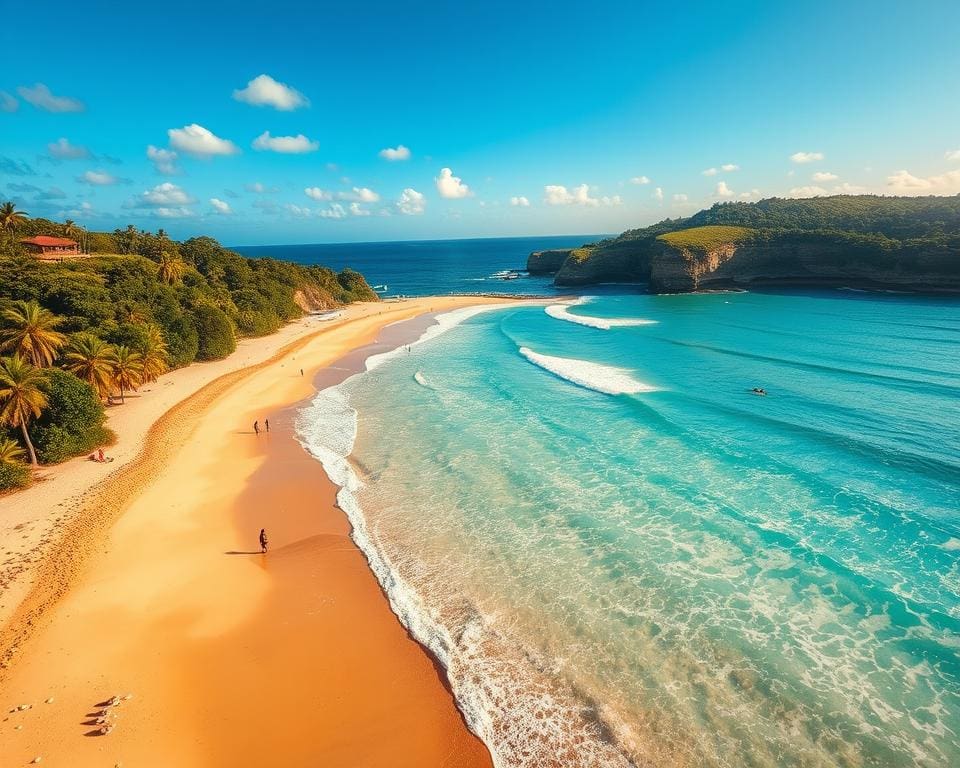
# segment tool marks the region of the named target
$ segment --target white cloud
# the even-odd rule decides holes
[[[820,186],[808,185],[807,186],[795,187],[789,190],[788,197],[795,198],[805,198],[828,195],[828,191]]]
[[[717,175],[719,169],[712,167],[702,171],[701,174],[708,177]]]
[[[262,74],[249,81],[245,88],[233,91],[233,99],[257,106],[270,106],[282,111],[290,111],[310,104],[307,98],[295,89],[283,83],[278,82],[268,75]]]
[[[663,191],[661,187],[657,187],[654,191],[652,196],[659,201],[663,201],[664,197]]]
[[[721,170],[725,172],[734,172],[740,170],[740,166],[732,163],[728,163],[721,166]]]
[[[798,164],[804,164],[823,160],[825,156],[820,152],[796,152],[789,157],[791,161]]]
[[[518,207],[529,207],[530,203],[527,197],[520,195],[522,196],[514,196],[510,198],[510,202],[511,206]]]
[[[296,205],[297,204],[288,203],[283,207],[297,218],[308,218],[314,215],[314,212],[309,208]]]
[[[354,216],[370,216],[370,210],[362,208],[358,202],[354,202],[350,204],[349,209],[350,214]]]
[[[76,179],[80,182],[96,186],[107,186],[121,183],[121,179],[106,172],[101,170],[99,171],[87,171]]]
[[[622,204],[622,198],[618,195],[610,197],[604,196],[599,198],[591,197],[589,193],[590,189],[586,183],[569,189],[562,185],[548,185],[544,187],[544,202],[550,205],[558,206],[563,205],[579,205],[587,207],[610,206],[618,206]]]
[[[178,150],[197,157],[206,157],[237,154],[239,150],[231,141],[220,138],[204,127],[195,123],[176,129],[168,129],[168,134],[171,146]]]
[[[163,218],[186,218],[194,215],[193,211],[185,207],[161,207],[157,208],[152,212],[157,216]]]
[[[165,182],[156,186],[149,190],[144,191],[137,199],[138,205],[159,206],[173,206],[186,205],[193,202],[189,195],[180,187],[170,182]]]
[[[412,188],[405,188],[397,201],[396,206],[400,213],[407,215],[419,215],[424,213],[425,207],[425,196],[421,193]]]
[[[322,209],[317,212],[321,218],[340,219],[347,217],[347,213],[343,206],[338,203],[333,203],[328,209]]]
[[[311,140],[301,133],[295,136],[271,136],[269,131],[266,131],[253,141],[252,146],[256,149],[262,151],[270,151],[288,154],[297,154],[317,151],[319,143]]]
[[[441,168],[439,176],[435,178],[436,186],[439,193],[443,198],[452,199],[465,198],[472,194],[468,186],[462,182],[461,178],[454,176],[452,171],[449,167]]]
[[[945,158],[949,161],[960,161],[960,149],[956,149],[958,150],[949,151],[945,153]]]
[[[837,194],[862,194],[866,192],[867,188],[863,186],[855,185],[845,182],[841,184],[834,186],[832,191]]]
[[[672,196],[673,201],[679,203],[687,202],[688,198],[686,194],[681,193],[677,193]]]
[[[10,94],[4,91],[0,91],[0,112],[11,113],[17,111],[19,108],[19,101]]]
[[[818,182],[825,182],[838,180],[839,176],[833,173],[829,172],[821,171],[823,172],[815,172],[811,177],[813,181]]]
[[[715,196],[721,198],[729,198],[735,195],[734,191],[728,187],[725,181],[721,181],[717,183],[715,190]]]
[[[401,144],[394,148],[384,148],[379,152],[379,156],[389,161],[401,161],[409,159],[411,155],[411,151],[405,146]]]
[[[951,193],[960,191],[960,170],[948,171],[943,174],[927,177],[918,177],[911,174],[906,170],[901,170],[887,178],[887,185],[892,191],[902,194],[924,194]]]
[[[332,192],[324,190],[318,187],[309,187],[304,189],[305,194],[312,199],[319,201],[327,201],[333,198]]]
[[[146,154],[148,158],[154,165],[156,171],[164,175],[175,175],[179,173],[179,169],[176,162],[178,156],[176,152],[172,150],[164,149],[149,145]]]
[[[80,159],[89,157],[90,153],[86,147],[71,144],[66,138],[61,138],[56,142],[48,144],[48,151],[51,156],[58,159]]]
[[[642,175],[633,177],[629,180],[631,184],[638,185],[645,185],[650,183],[650,179],[644,175]]]
[[[621,196],[615,195],[610,197],[606,196],[599,197],[600,205],[608,207],[613,207],[622,205],[623,203]]]
[[[209,202],[217,214],[230,215],[232,212],[230,205],[226,202],[217,198],[210,198]]]
[[[760,190],[756,188],[740,193],[737,197],[742,200],[757,199],[760,197]]]
[[[57,113],[70,112],[79,112],[84,110],[84,104],[75,98],[55,96],[45,84],[38,83],[31,88],[24,86],[18,87],[17,92],[23,99],[37,108],[45,111]]]
[[[344,200],[350,200],[368,203],[380,201],[380,195],[371,189],[365,188],[353,187],[352,191],[348,192],[342,192],[338,193],[337,198]]]

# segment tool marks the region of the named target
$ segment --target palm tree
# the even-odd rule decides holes
[[[80,229],[73,220],[67,219],[64,224],[64,235],[68,238],[75,239],[80,233]]]
[[[6,233],[11,233],[28,217],[27,213],[16,209],[16,205],[12,202],[8,201],[0,205],[0,228]]]
[[[24,455],[24,450],[13,440],[6,438],[0,438],[0,464],[11,464],[15,465],[20,463]]]
[[[14,428],[20,427],[32,466],[38,464],[36,453],[27,429],[30,420],[39,416],[47,405],[47,396],[40,387],[43,377],[42,371],[17,355],[0,359],[0,424]]]
[[[72,340],[63,357],[64,368],[89,384],[97,392],[101,399],[107,399],[114,385],[114,367],[116,360],[116,355],[113,347],[95,336],[88,334],[78,334]]]
[[[0,351],[6,351],[18,354],[33,365],[43,367],[50,366],[66,340],[65,335],[53,329],[60,323],[61,319],[34,301],[21,301],[15,301],[12,307],[2,312],[2,317],[6,322],[7,327],[0,330]]]
[[[142,350],[143,382],[152,382],[168,370],[168,351],[166,342],[161,329],[156,325],[151,323],[146,326],[147,335],[145,344]]]
[[[186,269],[186,264],[178,254],[165,251],[160,253],[159,266],[159,276],[162,281],[171,285],[180,281],[185,273]]]
[[[121,403],[124,403],[125,389],[135,390],[142,384],[144,371],[143,356],[126,346],[121,345],[116,347],[114,352],[115,356],[113,367],[114,384],[119,388],[120,392]]]

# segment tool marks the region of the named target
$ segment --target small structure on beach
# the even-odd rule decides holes
[[[21,244],[30,252],[42,260],[58,260],[64,258],[76,257],[81,256],[77,241],[65,238],[40,235],[35,237],[20,239]]]

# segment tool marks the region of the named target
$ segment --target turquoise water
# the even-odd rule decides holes
[[[741,766],[960,766],[960,306],[953,300],[825,290],[819,293],[604,296],[566,307],[516,307],[474,315],[319,397],[300,424],[306,443],[346,488],[340,499],[399,616],[445,665],[460,706],[502,766],[570,765]]]

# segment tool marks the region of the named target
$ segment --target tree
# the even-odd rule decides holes
[[[159,276],[162,281],[167,284],[172,285],[181,281],[186,271],[186,265],[182,258],[177,254],[166,251],[162,251],[160,255],[159,264]]]
[[[110,442],[112,435],[104,426],[106,415],[102,402],[92,387],[71,373],[54,367],[43,371],[44,382],[40,385],[47,396],[48,404],[42,415],[31,424],[29,431],[39,458],[45,464],[57,463],[77,455],[88,453],[98,447]]]
[[[64,224],[63,231],[65,237],[75,239],[79,236],[81,231],[80,229],[73,220],[67,219]]]
[[[143,383],[143,356],[124,345],[115,348],[114,352],[113,373],[114,383],[119,389],[122,404],[124,400],[125,390],[135,390]]]
[[[12,357],[0,358],[0,424],[10,427],[20,429],[29,455],[31,464],[35,466],[38,464],[36,453],[28,432],[28,424],[32,419],[40,416],[47,404],[47,397],[41,387],[43,380],[42,371],[16,354]]]
[[[34,366],[43,367],[51,365],[66,340],[64,335],[54,329],[62,320],[35,301],[21,301],[14,302],[13,306],[1,313],[7,327],[0,331],[0,350],[19,355]]]
[[[116,358],[115,348],[91,334],[82,333],[74,336],[64,355],[64,368],[91,386],[101,399],[106,399],[114,387],[114,373]]]
[[[196,307],[193,313],[193,317],[199,339],[199,349],[197,355],[198,360],[212,360],[224,358],[235,350],[236,344],[233,327],[227,315],[220,308],[207,304],[203,304]]]
[[[168,370],[168,349],[163,333],[157,325],[151,323],[146,325],[146,337],[143,348],[139,350],[142,356],[143,382],[152,382]]]
[[[25,221],[28,216],[26,212],[18,210],[13,202],[8,201],[0,205],[0,227],[6,234],[12,234],[16,228]]]

